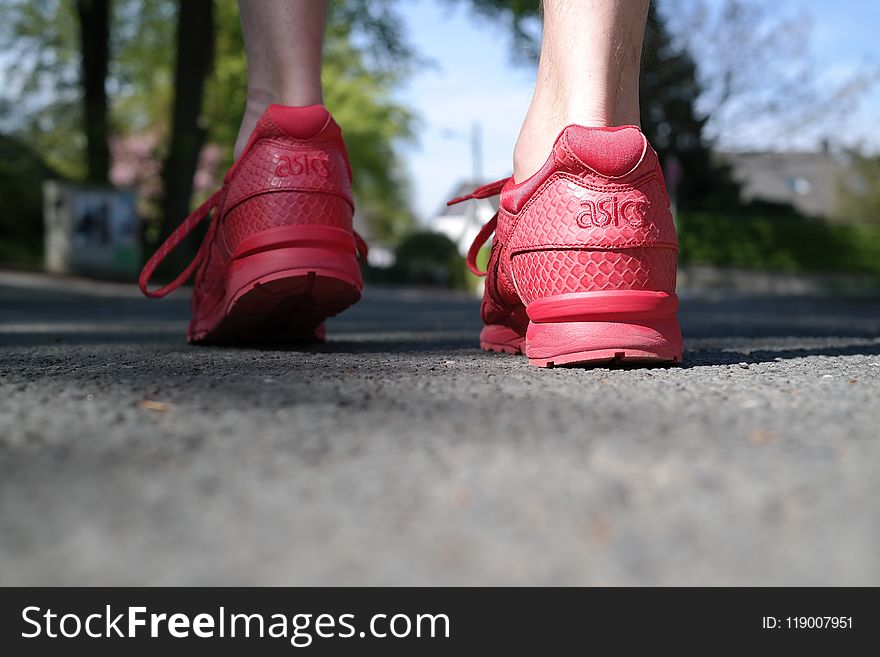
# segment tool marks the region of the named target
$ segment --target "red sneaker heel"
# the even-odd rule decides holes
[[[665,364],[682,362],[682,339],[677,316],[678,302],[675,294],[637,290],[625,290],[563,294],[534,301],[526,307],[531,321],[527,329],[524,351],[531,365],[550,367],[557,365],[584,365],[617,362],[639,364]]]

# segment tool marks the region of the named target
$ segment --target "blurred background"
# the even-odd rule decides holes
[[[658,0],[651,9],[643,59],[642,125],[663,160],[681,234],[682,264],[786,272],[844,272],[880,278],[880,77],[880,45],[871,31],[880,21],[880,4],[865,1]],[[228,165],[245,100],[246,65],[235,0],[0,0],[0,266],[131,278],[149,253],[219,182]],[[326,103],[343,127],[355,172],[356,222],[373,246],[368,276],[375,280],[467,288],[474,286],[461,258],[478,229],[495,212],[490,200],[444,208],[446,198],[510,173],[512,148],[532,90],[540,38],[538,0],[330,0],[324,78]]]
[[[142,298],[132,281],[145,255],[221,182],[244,107],[246,67],[235,0],[0,0],[0,585],[240,584],[861,585],[880,583],[880,403],[880,38],[877,0],[660,0],[652,6],[644,52],[642,123],[663,161],[680,229],[681,318],[687,346],[683,368],[545,370],[477,349],[479,302],[472,293],[395,284],[475,290],[461,253],[495,209],[490,201],[444,207],[450,196],[510,173],[511,153],[534,83],[540,28],[537,0],[332,0],[326,41],[325,98],[343,127],[354,167],[358,226],[371,244],[370,284],[361,303],[329,322],[330,340],[322,345],[192,349],[182,340],[191,307],[185,289],[160,304]]]

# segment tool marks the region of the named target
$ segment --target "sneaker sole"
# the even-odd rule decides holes
[[[491,324],[483,327],[480,336],[480,347],[485,351],[515,355],[522,354],[523,345],[525,338],[522,334],[506,326],[498,324]]]
[[[530,364],[538,367],[602,365],[612,363],[639,365],[666,365],[680,363],[682,359],[682,339],[677,317],[678,301],[674,294],[638,290],[634,291],[611,291],[564,294],[536,301],[526,307],[530,320],[526,335],[524,350]]]
[[[248,250],[242,249],[229,263],[225,276],[225,294],[211,311],[200,315],[200,321],[191,325],[187,335],[190,342],[201,344],[283,344],[322,341],[324,337],[322,323],[353,305],[360,299],[363,285],[351,235],[333,228],[315,227],[289,227],[261,237],[263,244],[252,242]]]
[[[545,368],[551,368],[559,366],[596,366],[614,364],[641,366],[660,366],[677,364],[681,362],[681,356],[670,353],[653,352],[630,349],[631,350],[595,350],[558,355],[550,359],[544,358],[528,358],[529,365]]]
[[[337,315],[357,302],[362,294],[355,283],[316,271],[301,272],[280,272],[272,277],[262,278],[240,290],[222,318],[213,329],[197,331],[190,334],[189,341],[195,344],[246,344],[277,345],[324,341],[321,325],[327,318]]]

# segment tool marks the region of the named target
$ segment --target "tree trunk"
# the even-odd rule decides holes
[[[170,142],[166,159],[163,164],[162,238],[167,237],[189,212],[195,174],[201,149],[205,141],[206,129],[199,121],[206,80],[213,68],[215,35],[213,0],[179,0],[179,7],[176,44],[177,49]]]
[[[106,90],[109,56],[109,42],[110,0],[77,0],[77,7],[80,29],[81,61],[81,83],[83,88],[85,133],[87,142],[87,168],[89,181],[97,183],[107,183],[109,170],[108,125],[108,102]]]

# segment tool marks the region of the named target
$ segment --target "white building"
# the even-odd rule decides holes
[[[465,256],[477,234],[484,224],[488,222],[498,210],[498,196],[487,199],[473,199],[451,206],[443,205],[438,213],[429,219],[428,226],[430,230],[446,235],[456,244],[460,253]],[[476,182],[465,180],[457,184],[447,197],[449,199],[467,195],[481,185],[490,181]]]

